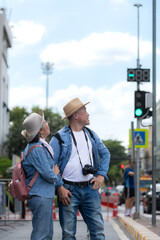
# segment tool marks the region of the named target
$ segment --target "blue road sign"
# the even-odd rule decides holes
[[[148,146],[148,129],[134,129],[134,140],[135,148],[147,148]],[[129,130],[129,146],[131,149],[131,130]]]

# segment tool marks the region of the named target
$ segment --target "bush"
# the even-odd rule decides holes
[[[58,206],[58,201],[57,196],[56,194],[54,198],[55,205],[56,209]]]
[[[10,157],[5,156],[1,158],[0,159],[0,174],[2,177],[3,178],[11,178],[11,173],[7,173],[7,169],[12,166],[12,160],[8,158]]]

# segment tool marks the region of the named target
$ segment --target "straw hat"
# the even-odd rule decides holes
[[[44,119],[44,115],[42,111],[43,110],[40,110],[39,114],[35,113],[32,113],[28,116],[26,118],[23,123],[23,127],[26,129],[21,132],[21,133],[25,138],[28,141],[26,142],[31,142],[37,134],[42,126],[43,124]]]
[[[66,116],[61,119],[63,120],[70,116],[74,113],[80,109],[84,106],[88,104],[89,103],[91,102],[89,102],[85,103],[85,104],[81,102],[79,98],[74,98],[74,99],[70,101],[70,102],[65,105],[63,109]]]

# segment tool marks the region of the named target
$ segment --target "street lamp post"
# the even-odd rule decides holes
[[[135,211],[134,216],[135,220],[136,218],[140,218],[140,205],[139,203],[140,199],[139,186],[140,188],[139,179],[140,175],[139,171],[140,167],[140,149],[138,148],[136,152],[137,153],[137,157],[135,173],[135,184],[136,182],[135,187]],[[137,7],[137,68],[139,68],[141,67],[140,63],[139,54],[139,9],[142,5],[138,3],[133,5],[136,7]],[[141,128],[140,127],[140,121],[138,117],[137,119],[137,129]],[[139,89],[140,84],[139,80],[138,82],[137,80],[137,91],[141,89]]]
[[[152,113],[153,111],[152,129],[152,226],[156,227],[156,0],[153,0],[153,16],[152,22],[153,26],[153,30],[152,49],[152,77],[153,77],[152,81],[153,81],[152,87],[152,91],[153,97],[152,95],[153,104],[153,108]]]
[[[143,6],[141,5],[143,4],[137,4],[139,3],[133,5],[136,7],[137,7],[137,20],[138,18],[137,25],[137,42],[138,40],[137,49],[137,68],[140,68],[140,64],[139,53],[139,7]]]
[[[53,66],[55,64],[48,62],[44,63],[41,64],[42,70],[44,75],[46,75],[46,110],[48,107],[48,91],[49,79],[49,75],[51,75],[52,74]]]

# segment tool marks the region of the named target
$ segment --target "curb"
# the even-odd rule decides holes
[[[160,240],[160,236],[159,236],[151,231],[149,229],[142,225],[136,222],[131,218],[127,217],[123,217],[123,218],[119,216],[119,220],[122,225],[131,235],[135,240],[158,240],[158,239]]]

